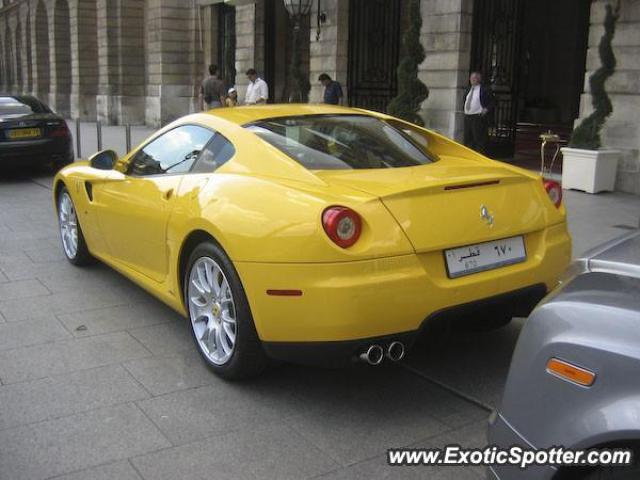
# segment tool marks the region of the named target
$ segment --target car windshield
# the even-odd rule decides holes
[[[33,97],[9,96],[0,97],[0,115],[1,117],[28,115],[34,113],[50,113],[50,110],[43,104]]]
[[[308,115],[264,120],[248,125],[248,129],[310,170],[363,169],[375,169],[417,166],[432,163],[437,158],[416,143],[404,132],[386,122],[371,116],[361,115]]]

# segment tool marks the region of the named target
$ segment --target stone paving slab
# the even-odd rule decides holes
[[[128,332],[150,351],[155,355],[170,355],[193,350],[194,346],[189,323],[172,310],[170,315],[175,316],[175,321],[128,330]]]
[[[119,461],[117,462],[88,469],[60,476],[52,477],[51,480],[143,480],[142,478],[128,461]]]
[[[266,427],[252,428],[213,436],[201,441],[133,458],[132,463],[145,479],[164,480],[198,480],[214,476],[219,478],[277,480],[312,478],[322,473],[336,468],[336,464],[329,459],[323,452],[288,427],[273,425]]]
[[[23,281],[17,281],[9,283],[0,284],[0,302],[9,300],[26,299],[30,297],[35,297],[47,295],[51,293],[39,280],[25,280]]]
[[[175,355],[146,357],[124,363],[125,368],[150,392],[154,395],[160,395],[210,384],[216,381],[211,372],[200,359],[194,345],[192,350],[179,353]]]
[[[131,403],[100,409],[52,420],[0,431],[0,480],[40,480],[64,473],[170,447],[170,443],[138,408]]]
[[[143,327],[179,321],[184,325],[183,319],[177,313],[153,299],[147,302],[115,306],[57,315],[59,319],[73,335],[79,337],[116,332]]]
[[[30,346],[8,351],[0,352],[0,379],[3,384],[7,384],[39,379],[58,374],[113,364],[151,355],[151,353],[125,331],[111,334],[75,339],[64,340],[56,342]]]
[[[34,381],[0,386],[0,430],[21,425],[26,425],[95,409],[148,398],[150,394],[119,365],[112,365],[53,376]]]
[[[55,317],[49,316],[42,316],[19,322],[8,322],[0,321],[0,351],[9,350],[32,345],[38,345],[72,337],[69,332]]]
[[[106,289],[88,284],[80,291],[67,291],[30,298],[28,302],[18,299],[0,301],[0,312],[7,321],[18,321],[47,314],[61,314],[85,311],[90,311],[104,307],[128,305],[137,302],[147,302],[150,298],[141,290],[123,291],[117,288]]]

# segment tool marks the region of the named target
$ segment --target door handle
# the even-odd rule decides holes
[[[169,200],[172,196],[174,191],[173,188],[171,188],[163,192],[162,196],[164,200]]]

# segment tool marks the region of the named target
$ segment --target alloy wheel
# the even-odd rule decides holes
[[[68,258],[72,259],[75,258],[78,252],[78,223],[75,208],[69,194],[65,191],[60,195],[59,206],[59,222],[62,241],[64,251]]]
[[[202,351],[211,362],[217,365],[223,365],[229,361],[235,349],[237,334],[236,310],[231,289],[224,273],[218,264],[212,259],[208,257],[201,257],[194,262],[190,271],[187,291],[189,313],[194,335]]]

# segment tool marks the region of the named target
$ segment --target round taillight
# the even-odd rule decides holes
[[[562,189],[561,185],[557,182],[552,180],[548,180],[544,179],[544,187],[550,199],[556,207],[560,207],[562,200]]]
[[[328,208],[323,212],[322,219],[323,228],[330,239],[337,245],[343,248],[348,248],[355,244],[360,237],[362,226],[361,218],[357,213],[349,208],[340,206],[333,206]]]

